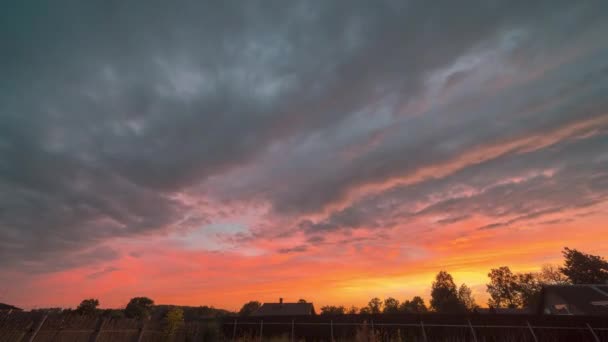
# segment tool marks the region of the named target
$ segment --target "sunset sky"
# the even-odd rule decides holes
[[[132,296],[147,296],[163,304],[208,305],[237,311],[247,301],[307,300],[320,305],[365,305],[371,297],[406,299],[418,294],[428,300],[431,282],[440,269],[452,273],[456,282],[470,285],[479,304],[486,305],[485,285],[490,268],[507,265],[517,272],[538,270],[544,263],[559,264],[564,246],[608,257],[608,1],[316,1],[16,1],[0,10],[0,301],[28,309],[48,306],[75,307],[83,298],[98,297],[102,307],[123,307]]]

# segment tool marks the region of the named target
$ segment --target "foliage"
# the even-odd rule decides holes
[[[384,300],[383,307],[383,313],[386,314],[395,314],[399,313],[399,304],[400,304],[398,300],[392,297],[389,297]]]
[[[492,269],[488,275],[490,278],[490,282],[487,286],[487,290],[491,297],[488,302],[488,305],[496,308],[507,307],[511,308],[532,307],[536,306],[540,297],[540,292],[544,283],[539,274],[533,273],[524,273],[514,274],[508,267],[504,266],[497,269]]]
[[[125,313],[123,310],[117,309],[104,309],[101,316],[112,319],[118,319],[125,318]]]
[[[250,316],[250,315],[261,307],[261,303],[258,301],[249,301],[248,303],[244,304],[242,308],[240,309],[239,314],[241,316]]]
[[[367,305],[366,307],[362,307],[359,311],[359,314],[365,315],[366,314],[371,314],[371,311],[369,307]]]
[[[402,303],[399,308],[399,311],[405,313],[424,313],[428,312],[428,309],[425,304],[423,299],[419,296],[415,296],[411,300],[407,300]]]
[[[468,311],[472,311],[478,307],[472,294],[471,290],[467,285],[463,283],[459,288],[458,291],[458,297],[460,301]]]
[[[505,307],[515,308],[522,306],[521,298],[517,292],[517,283],[518,279],[516,275],[511,272],[510,268],[506,266],[503,266],[496,269],[492,269],[488,275],[490,279],[490,283],[486,285],[490,298],[488,301],[489,306],[498,308]]]
[[[178,307],[173,307],[167,312],[164,318],[164,330],[163,330],[165,337],[169,340],[171,340],[177,331],[184,326],[184,313],[182,309]]]
[[[146,319],[150,317],[154,303],[154,301],[147,297],[135,297],[130,300],[125,309],[125,313],[126,317],[131,318],[142,319]]]
[[[566,247],[562,252],[565,259],[564,266],[559,269],[574,284],[604,284],[608,282],[608,262],[599,256],[583,253],[575,249],[570,249]]]
[[[306,303],[308,302],[304,299],[299,299],[297,303]]]
[[[360,311],[359,310],[356,306],[350,306],[352,307],[348,308],[346,313],[349,314],[356,314]]]
[[[322,307],[321,308],[321,315],[344,315],[346,311],[345,307],[343,306],[324,306]]]
[[[374,314],[379,314],[382,312],[382,308],[383,304],[382,300],[376,297],[374,297],[368,302],[369,313]]]
[[[487,304],[494,307],[535,307],[540,299],[541,290],[543,285],[567,284],[595,284],[608,282],[608,263],[602,257],[583,253],[575,249],[566,248],[562,252],[565,258],[563,268],[550,265],[544,265],[539,273],[525,273],[515,274],[506,266],[491,270],[489,274],[490,282],[487,287],[490,298]]]
[[[91,299],[86,299],[82,301],[79,305],[76,310],[77,313],[81,315],[94,315],[96,312],[96,310],[99,305],[99,301],[98,299],[90,298]]]
[[[40,308],[29,310],[32,312],[36,312],[50,314],[60,314],[69,309],[64,309],[60,307],[52,307],[48,308]],[[12,307],[15,308],[17,307]]]
[[[204,306],[192,307],[181,307],[184,311],[184,317],[186,321],[198,320],[202,320],[210,318],[221,317],[226,316],[232,314],[229,311],[221,309],[217,309],[212,306],[208,306]]]
[[[540,299],[540,295],[542,288],[543,284],[539,277],[539,275],[535,273],[522,273],[517,275],[517,280],[516,289],[517,293],[520,298],[521,306],[525,308],[529,308],[536,307]]]
[[[451,275],[444,271],[440,271],[437,275],[435,280],[432,285],[430,305],[432,309],[438,312],[447,313],[460,313],[466,310],[464,306],[459,299],[455,283]]]
[[[539,280],[542,284],[555,285],[564,285],[570,283],[568,277],[562,273],[558,266],[550,264],[546,264],[542,266],[540,273],[538,274]]]

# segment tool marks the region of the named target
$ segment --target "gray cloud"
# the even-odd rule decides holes
[[[416,219],[429,219],[440,224],[452,224],[476,214],[496,220],[478,229],[492,229],[520,224],[526,224],[533,220],[574,209],[583,209],[604,202],[608,199],[608,188],[606,184],[608,177],[608,160],[599,157],[608,147],[607,143],[608,131],[595,136],[572,141],[565,141],[552,148],[516,155],[509,155],[483,163],[471,165],[444,178],[433,178],[411,185],[398,185],[382,192],[367,196],[338,211],[334,211],[323,220],[316,222],[304,220],[299,223],[299,228],[311,234],[330,231],[364,228],[387,228]],[[564,223],[562,219],[541,221],[545,224]]]
[[[304,252],[308,250],[308,247],[305,245],[299,245],[294,247],[288,248],[282,248],[277,251],[279,253],[284,254],[295,253]]]
[[[606,114],[606,46],[597,47],[606,28],[603,4],[546,1],[532,5],[527,1],[430,4],[426,2],[375,1],[221,2],[108,1],[99,3],[70,2],[69,6],[19,4],[0,14],[0,40],[6,53],[0,54],[0,224],[0,265],[58,270],[118,257],[118,252],[101,246],[110,238],[149,235],[182,221],[193,206],[174,196],[181,191],[225,201],[268,201],[274,213],[311,234],[346,228],[388,227],[405,218],[431,213],[444,213],[443,223],[453,222],[464,212],[481,212],[498,217],[503,213],[531,215],[535,212],[519,207],[481,206],[482,200],[495,204],[500,198],[513,203],[529,196],[539,199],[557,191],[554,202],[530,206],[538,210],[584,205],[581,201],[602,201],[607,181],[600,171],[606,161],[594,163],[593,172],[577,167],[602,152],[596,148],[559,170],[563,186],[539,177],[531,190],[496,186],[473,199],[443,200],[421,211],[402,209],[417,199],[428,202],[430,194],[443,192],[469,177],[477,188],[525,168],[528,162],[540,168],[559,163],[554,151],[539,151],[540,160],[524,160],[518,156],[471,167],[444,178],[396,188],[364,198],[316,222],[303,220],[299,215],[316,212],[347,197],[348,191],[366,184],[413,173],[422,168],[449,160],[481,146],[562,127]],[[564,51],[563,41],[574,40],[582,56],[546,72],[539,78],[494,94],[487,85],[499,77],[508,77],[511,69],[528,72]],[[580,199],[565,198],[567,192],[581,194]],[[203,216],[195,224],[209,222]],[[557,97],[558,104],[545,105]]]
[[[120,270],[119,268],[110,266],[111,267],[107,267],[99,271],[91,273],[86,276],[89,279],[96,279],[110,273]]]

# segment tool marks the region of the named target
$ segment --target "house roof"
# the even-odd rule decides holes
[[[567,304],[571,307],[575,308],[577,312],[588,315],[608,315],[608,285],[598,284],[583,284],[579,285],[551,285],[543,287],[543,298],[542,309],[544,309],[544,301],[546,295],[550,293],[559,297]]]
[[[312,303],[264,303],[261,307],[252,314],[252,316],[288,316],[311,315],[314,313],[314,307]]]
[[[533,312],[529,309],[525,308],[492,308],[494,309],[486,308],[480,308],[476,309],[476,311],[481,314],[493,314],[514,315],[529,314]]]

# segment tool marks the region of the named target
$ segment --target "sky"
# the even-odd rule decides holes
[[[481,306],[486,302],[485,286],[490,268],[507,265],[517,272],[537,271],[543,264],[560,264],[563,246],[608,257],[608,1],[323,1],[66,1],[14,2],[0,13],[0,301],[27,308],[76,306],[83,298],[99,298],[102,307],[120,307],[136,296],[148,296],[158,303],[213,306],[237,311],[249,299],[264,302],[307,300],[317,305],[365,305],[371,297],[406,299],[419,294],[428,300],[431,282],[439,270],[451,272],[457,284],[468,283]]]

